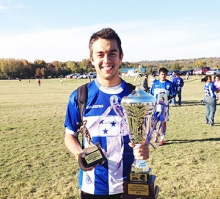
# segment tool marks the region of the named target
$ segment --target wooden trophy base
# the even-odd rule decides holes
[[[124,182],[124,192],[121,197],[121,199],[156,199],[158,198],[159,188],[158,186],[154,186],[154,184],[156,177],[155,175],[150,175],[149,178],[150,179],[146,182],[134,182],[129,180]]]

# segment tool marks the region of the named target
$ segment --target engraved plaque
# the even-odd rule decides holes
[[[82,159],[83,161],[83,163],[85,167],[89,167],[94,166],[101,163],[106,160],[107,160],[105,156],[106,155],[104,155],[99,143],[97,143],[93,145],[88,147],[88,148],[83,149],[83,150],[86,155],[86,157]]]
[[[128,194],[133,195],[138,195],[149,196],[149,185],[143,184],[130,184],[129,182],[128,187]]]

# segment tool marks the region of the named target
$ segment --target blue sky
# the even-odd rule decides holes
[[[32,62],[36,59],[42,59],[47,62],[56,61],[78,61],[89,58],[88,42],[91,34],[105,27],[111,27],[118,33],[122,41],[122,46],[124,53],[124,57],[123,61],[164,60],[189,59],[205,57],[220,57],[220,0],[108,0],[104,1],[94,0],[0,0],[0,58],[7,58],[26,59]]]

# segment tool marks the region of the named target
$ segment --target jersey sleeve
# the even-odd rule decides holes
[[[66,114],[65,118],[64,127],[65,127],[74,132],[74,136],[78,136],[77,129],[78,131],[79,125],[77,125],[77,121],[78,123],[80,120],[80,116],[78,108],[77,97],[76,98],[77,94],[76,96],[77,91],[74,91],[70,96],[68,104],[67,103]]]
[[[154,81],[152,86],[150,90],[150,94],[154,96],[155,83],[157,81]]]
[[[218,90],[216,86],[213,84],[212,83],[212,88],[213,92],[216,92]]]

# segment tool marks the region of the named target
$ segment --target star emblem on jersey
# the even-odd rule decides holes
[[[113,126],[117,125],[116,124],[114,121],[110,124]]]
[[[104,134],[107,134],[108,130],[106,129],[103,130]]]

